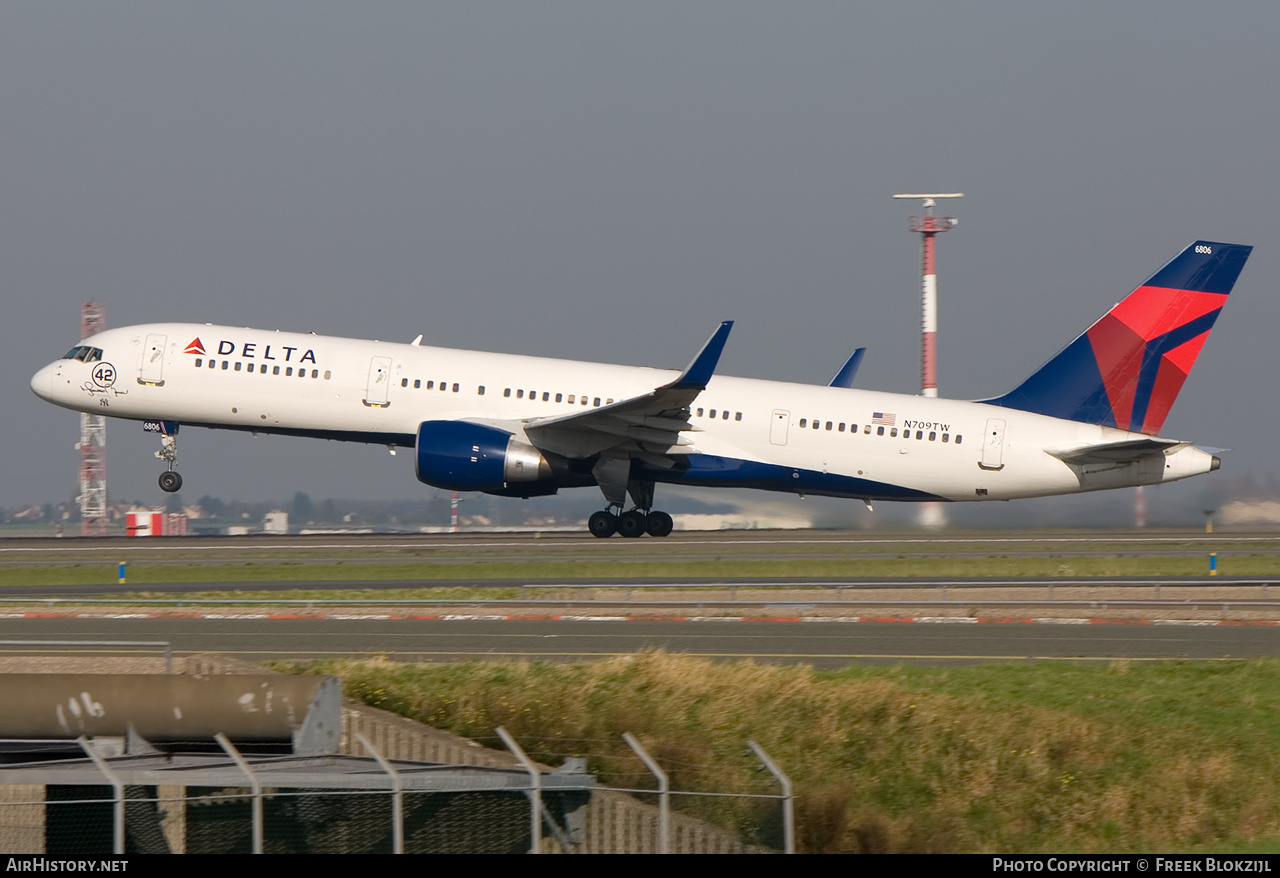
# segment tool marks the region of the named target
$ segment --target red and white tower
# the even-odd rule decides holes
[[[81,517],[81,535],[86,536],[105,536],[108,517],[105,472],[105,433],[106,419],[102,415],[82,413],[81,418],[81,429],[80,440],[77,446],[81,457],[79,471],[79,501]],[[102,303],[91,302],[81,304],[81,339],[87,338],[105,329],[105,313]]]
[[[921,395],[928,397],[937,397],[936,346],[937,322],[937,278],[935,260],[935,236],[954,227],[959,221],[951,217],[935,216],[933,212],[937,199],[963,197],[963,193],[934,193],[930,194],[894,194],[894,199],[922,199],[925,210],[925,216],[914,216],[910,218],[910,227],[912,231],[920,233],[922,238],[922,324]]]
[[[926,215],[910,217],[910,229],[922,235],[922,307],[921,396],[937,398],[937,279],[935,259],[935,236],[949,230],[959,222],[955,218],[933,215],[937,198],[962,198],[964,193],[928,193],[924,194],[894,194],[894,199],[922,199]],[[920,505],[918,521],[924,527],[937,528],[946,525],[946,516],[942,504],[937,502],[927,502]]]

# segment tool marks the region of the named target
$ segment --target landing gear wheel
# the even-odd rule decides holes
[[[667,537],[672,531],[674,526],[672,517],[668,514],[660,511],[650,513],[647,517],[646,528],[649,535],[656,537]]]
[[[617,520],[617,530],[624,538],[636,538],[642,536],[646,531],[647,517],[635,509],[620,515]]]
[[[591,515],[588,521],[588,531],[597,538],[606,538],[612,536],[618,528],[618,518],[608,511],[597,511]]]
[[[158,480],[161,490],[167,493],[175,493],[181,489],[183,481],[181,475],[175,471],[170,470],[161,473]]]

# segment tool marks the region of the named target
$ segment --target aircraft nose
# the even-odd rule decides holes
[[[38,371],[31,379],[31,387],[34,393],[39,397],[47,401],[51,401],[53,390],[53,383],[55,366],[51,364]]]

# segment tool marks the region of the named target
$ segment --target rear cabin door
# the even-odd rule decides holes
[[[989,470],[998,470],[1003,468],[1002,454],[1006,424],[1006,419],[991,418],[987,420],[980,464],[981,468]]]

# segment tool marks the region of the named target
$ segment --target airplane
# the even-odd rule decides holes
[[[596,537],[668,536],[674,527],[670,514],[654,509],[655,484],[750,488],[874,501],[995,501],[1164,483],[1219,469],[1219,457],[1190,443],[1157,435],[1253,247],[1196,240],[1012,391],[993,398],[963,401],[851,389],[860,350],[826,387],[715,375],[733,321],[723,322],[682,372],[423,346],[421,335],[408,344],[198,324],[160,323],[109,329],[84,340],[31,378],[38,397],[68,409],[137,421],[161,438],[161,489],[179,491],[183,480],[174,467],[179,426],[315,437],[413,449],[416,477],[432,487],[524,498],[554,494],[563,488],[597,485],[607,506],[589,517],[587,530]]]

